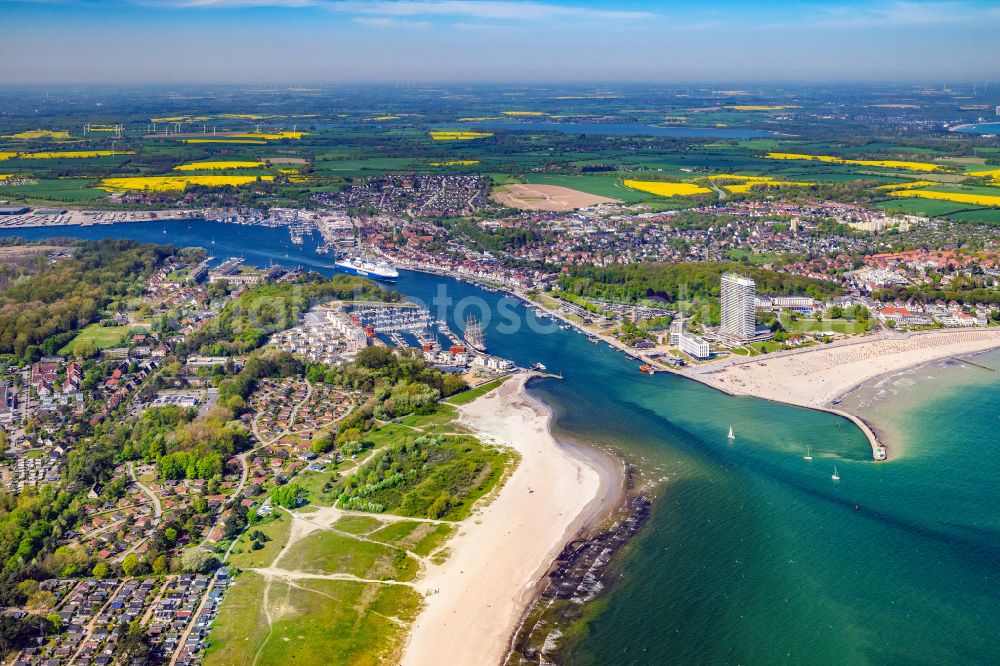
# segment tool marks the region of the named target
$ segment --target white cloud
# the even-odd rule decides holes
[[[531,21],[565,18],[582,18],[622,20],[648,18],[654,14],[641,11],[627,11],[548,3],[529,0],[290,0],[137,0],[142,4],[181,8],[209,8],[276,7],[281,8],[324,7],[334,11],[373,17],[447,17],[498,20]]]
[[[609,10],[529,1],[499,0],[375,0],[367,2],[356,0],[336,0],[326,3],[328,7],[337,11],[375,15],[402,16],[439,16],[502,20],[542,20],[564,17],[577,17],[607,19],[628,19],[645,18],[652,15],[646,12]]]
[[[359,16],[352,19],[353,22],[364,26],[380,28],[415,28],[422,29],[430,27],[429,23],[425,21],[404,20],[388,17]]]

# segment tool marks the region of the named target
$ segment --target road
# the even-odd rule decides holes
[[[152,490],[140,481],[134,470],[134,461],[130,461],[127,469],[129,477],[141,490],[145,494],[150,498],[154,509],[154,514],[151,528],[155,528],[159,525],[162,515],[162,506],[160,500]],[[147,541],[149,536],[139,540],[132,546],[115,559],[120,562],[128,555],[135,552],[139,547]]]

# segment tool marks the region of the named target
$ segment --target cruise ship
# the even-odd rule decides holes
[[[362,258],[348,258],[336,262],[336,268],[343,272],[383,281],[395,281],[398,277],[398,272],[395,266],[389,263],[381,261],[373,261]]]

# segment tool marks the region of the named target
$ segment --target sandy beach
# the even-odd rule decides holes
[[[888,373],[947,357],[979,352],[1000,346],[1000,330],[993,329],[935,331],[902,337],[862,340],[855,344],[831,348],[821,346],[779,357],[759,357],[730,365],[717,371],[705,366],[685,374],[734,394],[754,396],[809,407],[825,407],[861,383]]]
[[[894,372],[944,358],[986,351],[1000,346],[1000,329],[951,330],[859,339],[856,343],[832,347],[820,346],[794,353],[756,358],[733,362],[723,367],[702,366],[688,369],[685,375],[731,394],[752,396],[837,413],[850,419],[858,425],[875,447],[876,436],[869,426],[856,416],[837,409],[837,401],[860,384]]]
[[[425,607],[414,624],[401,662],[408,665],[469,664],[499,664],[503,659],[520,618],[532,599],[536,586],[562,547],[583,528],[599,519],[618,502],[622,487],[622,471],[615,460],[559,444],[548,431],[549,409],[525,393],[528,373],[511,378],[496,391],[461,408],[460,420],[485,440],[512,446],[521,456],[520,463],[492,503],[478,510],[462,524],[459,532],[448,544],[453,555],[441,565],[431,565],[415,587],[427,595]]]

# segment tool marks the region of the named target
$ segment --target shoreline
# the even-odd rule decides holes
[[[833,348],[817,347],[778,357],[757,357],[718,368],[700,368],[680,374],[730,395],[753,397],[834,414],[847,419],[860,429],[869,441],[875,460],[888,459],[888,452],[878,430],[864,418],[839,408],[843,398],[863,385],[880,377],[948,358],[968,356],[1000,348],[1000,329],[974,329],[929,331],[894,337],[863,338],[854,343]],[[885,452],[885,458],[879,458],[879,450]]]
[[[416,586],[425,596],[425,604],[411,627],[401,663],[412,665],[452,663],[502,664],[523,616],[533,602],[548,571],[565,546],[582,533],[596,526],[620,504],[625,483],[621,463],[598,452],[558,440],[551,434],[552,409],[527,393],[527,384],[534,374],[521,372],[496,390],[460,408],[459,421],[484,441],[493,441],[513,448],[522,458],[491,503],[474,511],[447,545],[453,554],[442,564],[432,564]]]

